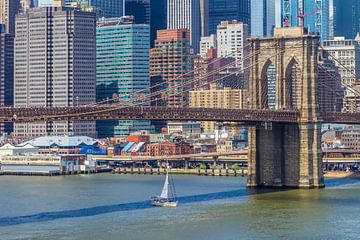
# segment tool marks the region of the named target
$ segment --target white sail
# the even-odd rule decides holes
[[[169,177],[167,172],[165,182],[160,196],[161,198],[165,198],[168,199],[169,197]]]

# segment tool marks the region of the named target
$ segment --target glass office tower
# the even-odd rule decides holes
[[[133,102],[133,97],[148,94],[150,90],[149,65],[150,33],[150,27],[146,24],[135,24],[118,19],[106,19],[98,23],[97,34],[97,82],[96,93],[97,101],[109,101],[113,98],[118,98],[125,104],[129,104]],[[131,120],[129,121],[101,121],[97,122],[98,137],[109,137],[126,136],[136,131],[143,130],[153,131],[150,121],[143,121]]]

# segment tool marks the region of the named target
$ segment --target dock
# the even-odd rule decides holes
[[[247,172],[247,169],[241,169],[237,170],[229,169],[191,169],[171,168],[173,169],[168,169],[169,173],[181,175],[182,174],[190,175],[207,176],[246,176]],[[114,175],[115,174],[140,174],[147,175],[145,174],[154,175],[165,175],[166,173],[166,169],[164,168],[133,168],[121,167],[113,170]]]

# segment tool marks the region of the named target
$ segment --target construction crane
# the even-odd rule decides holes
[[[321,12],[321,9],[316,9],[312,12],[304,14],[303,13],[301,8],[299,8],[298,11],[298,15],[297,15],[299,27],[304,28],[304,24],[305,18],[312,15],[316,15],[317,13]]]

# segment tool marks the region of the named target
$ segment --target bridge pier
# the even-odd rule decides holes
[[[274,187],[307,188],[317,188],[324,187],[323,175],[320,167],[321,163],[321,150],[319,145],[321,130],[320,124],[306,124],[273,125],[271,130],[257,128],[254,126],[249,128],[248,172],[247,187]]]

